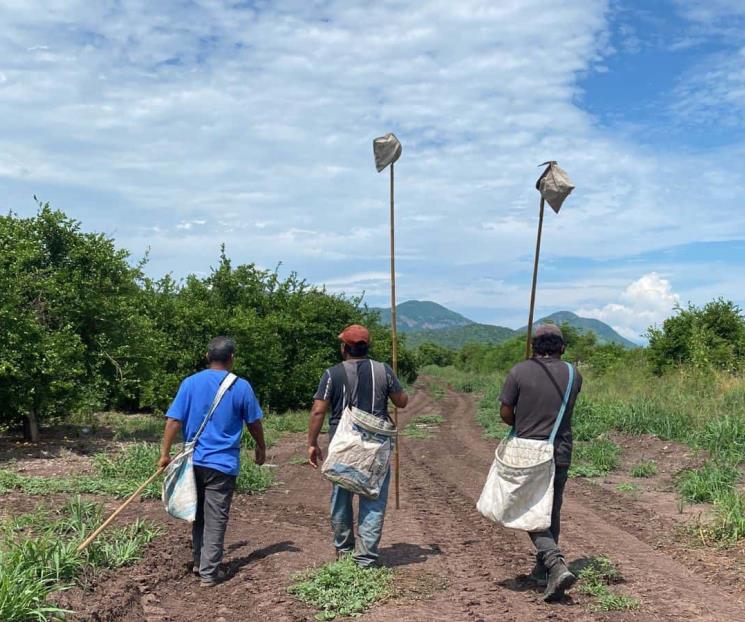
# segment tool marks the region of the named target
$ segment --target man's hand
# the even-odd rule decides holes
[[[309,464],[314,468],[317,469],[319,465],[323,462],[323,454],[321,449],[317,444],[308,447]]]
[[[158,467],[159,469],[167,467],[171,462],[171,458],[170,455],[161,455],[158,461]]]
[[[255,464],[260,466],[264,464],[266,460],[266,451],[265,447],[260,447],[258,445],[255,449]]]

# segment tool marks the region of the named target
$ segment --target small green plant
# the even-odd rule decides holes
[[[430,426],[436,426],[442,424],[444,421],[444,417],[440,415],[436,414],[428,414],[424,415],[418,415],[412,418],[411,423],[412,423]]]
[[[340,616],[358,616],[370,607],[375,602],[390,596],[393,574],[391,570],[384,568],[371,568],[365,569],[358,567],[351,556],[347,556],[342,559],[301,574],[294,578],[295,582],[287,591],[302,601],[315,607],[318,611],[315,617],[318,620],[332,620]]]
[[[612,561],[607,556],[598,556],[591,559],[578,574],[580,592],[595,598],[595,603],[589,608],[593,611],[609,611],[634,610],[640,608],[640,600],[629,596],[618,594],[611,590],[610,586],[622,582],[623,577]]]
[[[637,485],[632,483],[621,483],[616,486],[616,491],[623,493],[634,494],[638,493],[639,489]]]
[[[427,414],[413,417],[403,431],[403,435],[411,438],[422,439],[430,438],[432,431],[444,421],[444,417],[437,414]]]
[[[631,473],[632,477],[639,478],[649,478],[657,475],[658,471],[657,465],[655,461],[644,461],[632,466]]]

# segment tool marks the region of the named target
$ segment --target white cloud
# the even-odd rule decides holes
[[[628,285],[619,297],[619,302],[609,303],[599,308],[582,308],[577,310],[577,314],[584,317],[596,318],[609,324],[618,332],[629,339],[639,342],[646,329],[653,325],[660,323],[669,316],[680,301],[680,297],[672,291],[670,282],[655,272],[650,272]]]

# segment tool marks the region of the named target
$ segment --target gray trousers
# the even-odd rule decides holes
[[[554,494],[550,529],[539,532],[530,532],[530,537],[536,549],[537,561],[550,569],[558,560],[563,558],[558,546],[561,527],[561,510],[565,486],[568,478],[569,466],[556,465],[554,485]]]
[[[194,568],[199,570],[201,578],[212,578],[216,576],[223,557],[224,538],[227,526],[232,498],[235,487],[236,477],[221,472],[210,468],[194,465],[194,471],[197,488],[198,501],[196,519],[193,524],[192,533]]]

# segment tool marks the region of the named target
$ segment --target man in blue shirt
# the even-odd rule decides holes
[[[203,586],[212,587],[225,578],[224,572],[218,570],[223,556],[223,546],[233,492],[240,467],[240,448],[244,422],[256,443],[255,461],[259,466],[265,462],[265,445],[262,423],[263,414],[251,386],[246,380],[238,378],[226,392],[207,424],[195,447],[193,459],[198,498],[197,515],[192,529],[194,564],[194,573],[199,575]],[[171,463],[170,450],[180,431],[185,441],[193,439],[208,412],[220,385],[234,365],[235,341],[226,337],[216,337],[209,342],[207,356],[208,368],[184,379],[168,412],[159,466],[164,467]]]

